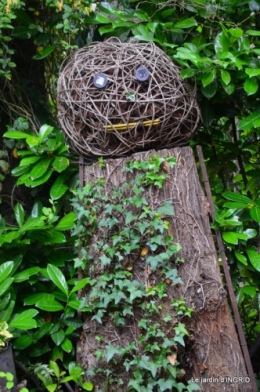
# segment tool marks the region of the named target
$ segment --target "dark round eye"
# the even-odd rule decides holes
[[[145,66],[142,66],[138,68],[137,69],[135,73],[136,77],[138,81],[144,81],[148,80],[149,76],[150,76],[150,72],[149,71]]]
[[[106,75],[102,74],[103,73],[99,73],[94,76],[94,84],[97,88],[101,88],[100,89],[105,87],[106,86],[108,81]]]

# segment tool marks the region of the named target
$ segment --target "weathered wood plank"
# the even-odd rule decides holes
[[[184,297],[188,306],[192,306],[195,310],[191,320],[184,320],[190,333],[185,349],[181,350],[178,358],[186,372],[187,378],[197,379],[203,391],[219,391],[250,392],[251,388],[249,382],[225,382],[225,377],[246,377],[247,373],[231,315],[226,298],[226,293],[222,284],[217,255],[210,227],[208,215],[209,207],[200,184],[193,153],[190,147],[138,153],[126,158],[104,160],[106,166],[102,167],[97,163],[85,168],[85,182],[92,182],[98,178],[104,178],[106,182],[105,187],[108,196],[112,189],[117,187],[133,178],[134,174],[123,172],[122,169],[128,161],[139,160],[146,160],[148,156],[156,155],[163,156],[172,156],[176,158],[177,163],[172,169],[165,165],[164,170],[168,175],[162,190],[152,186],[147,187],[146,198],[152,210],[156,209],[166,200],[172,200],[175,216],[167,219],[170,223],[169,231],[175,242],[180,243],[182,248],[178,256],[184,259],[184,263],[178,264],[178,273],[184,283],[171,288],[168,293],[169,298],[164,305],[167,309],[173,298]],[[95,321],[85,321],[86,340],[82,342],[82,363],[87,368],[90,364],[96,366],[106,366],[106,363],[96,362],[93,352],[97,348],[95,336],[109,333],[110,337],[120,340],[120,344],[127,345],[138,334],[136,321],[132,320],[130,324],[117,331],[111,320],[107,319],[107,323],[100,325]],[[134,272],[135,278],[141,281],[156,280],[156,276],[146,276],[146,272],[140,263],[136,263]],[[115,390],[128,391],[127,384],[128,376],[125,376],[125,386]],[[102,381],[96,381],[103,392]],[[138,309],[134,318],[138,321]],[[210,378],[215,378],[212,382],[206,381]],[[97,237],[92,240],[97,241]]]

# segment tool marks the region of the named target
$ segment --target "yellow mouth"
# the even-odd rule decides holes
[[[117,131],[123,131],[136,126],[138,125],[142,125],[146,127],[151,126],[158,125],[160,122],[159,118],[154,120],[149,120],[141,122],[137,122],[121,124],[109,125],[102,127],[104,128],[109,132],[116,130]]]

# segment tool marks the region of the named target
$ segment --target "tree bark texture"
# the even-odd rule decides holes
[[[170,312],[169,302],[174,298],[184,297],[188,307],[193,307],[194,311],[190,319],[185,319],[185,324],[190,334],[186,341],[186,345],[178,351],[178,359],[186,373],[187,379],[193,378],[200,386],[202,391],[222,391],[247,392],[252,390],[249,382],[245,380],[247,373],[230,311],[221,279],[217,253],[214,243],[209,222],[209,206],[200,184],[192,149],[188,147],[142,152],[125,158],[105,160],[102,169],[98,163],[85,167],[85,183],[91,183],[98,178],[105,178],[106,195],[110,195],[111,189],[118,187],[133,178],[136,174],[123,172],[122,169],[128,161],[145,160],[150,156],[157,155],[162,157],[171,156],[176,158],[176,164],[172,169],[166,165],[164,169],[168,176],[164,183],[163,188],[159,189],[153,186],[147,186],[146,197],[151,209],[156,209],[166,200],[172,200],[175,216],[167,218],[170,223],[169,230],[175,242],[181,244],[182,249],[178,254],[178,258],[183,258],[184,262],[178,264],[178,274],[184,283],[170,288],[168,293],[169,299],[164,302],[164,307]],[[128,332],[133,328],[138,332],[134,318],[131,326],[115,328],[109,318],[101,325],[90,317],[85,321],[81,344],[81,361],[84,367],[95,366],[107,366],[106,364],[96,360],[93,353],[97,347],[95,336],[100,335],[104,337],[104,342],[119,340],[121,345],[127,345],[135,336]],[[151,286],[156,282],[156,274],[147,275],[141,264],[137,262],[134,266],[134,278],[142,282],[146,281]],[[102,385],[102,380],[95,380],[101,391],[105,391]],[[232,381],[226,377],[244,377],[243,381],[235,379]],[[118,390],[127,391],[127,383]],[[138,309],[136,309],[135,318],[138,321]],[[162,322],[160,319],[154,321]]]

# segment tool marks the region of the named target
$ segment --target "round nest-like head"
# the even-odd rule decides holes
[[[73,142],[76,150],[85,156],[120,156],[144,150],[168,148],[185,145],[193,137],[200,120],[200,113],[196,100],[195,94],[183,81],[179,73],[179,69],[164,52],[151,42],[147,43],[121,42],[115,38],[99,43],[93,43],[77,51],[63,63],[58,82],[58,117],[63,130]]]

